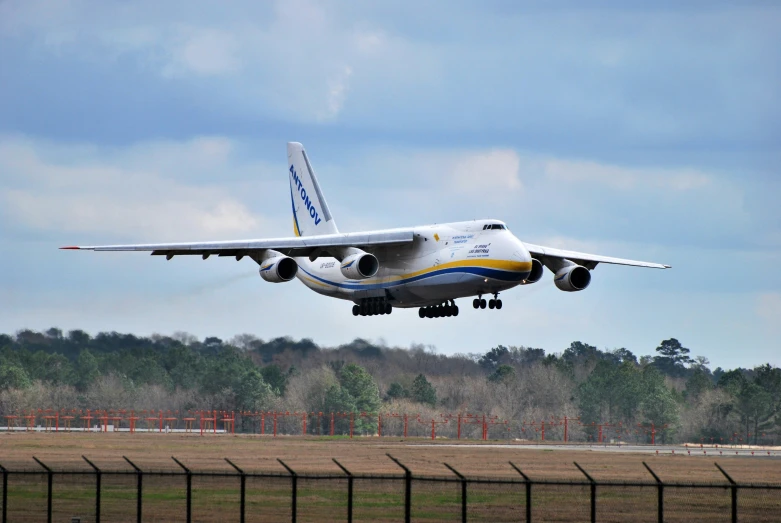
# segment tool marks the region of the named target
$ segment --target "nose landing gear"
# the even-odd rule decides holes
[[[502,301],[498,297],[498,293],[494,294],[494,299],[490,299],[487,303],[481,296],[473,300],[473,308],[478,309],[485,309],[487,304],[489,309],[502,309]]]

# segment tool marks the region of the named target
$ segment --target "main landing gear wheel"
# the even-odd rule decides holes
[[[367,316],[391,314],[393,308],[386,297],[380,297],[378,298],[365,298],[361,300],[359,304],[353,305],[352,312],[354,316]]]
[[[452,317],[458,316],[459,312],[459,308],[455,304],[454,300],[449,300],[449,303],[447,302],[443,304],[419,308],[419,318],[429,318]]]

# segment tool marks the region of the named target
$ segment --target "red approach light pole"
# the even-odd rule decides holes
[[[407,435],[408,417],[408,415],[406,414],[394,413],[386,413],[384,418],[399,418],[403,420],[403,435],[406,439]]]
[[[431,419],[431,439],[435,441],[436,435],[436,424],[446,424],[450,421],[447,418],[441,421],[437,421],[436,419]],[[428,424],[428,421],[421,420],[418,416],[417,421],[422,424]]]
[[[655,446],[655,437],[657,429],[657,428],[653,422],[650,425],[651,442],[652,446]],[[658,428],[662,430],[667,429],[668,425],[666,424]],[[642,428],[647,430],[647,426],[646,426],[642,424],[638,424],[638,427]]]

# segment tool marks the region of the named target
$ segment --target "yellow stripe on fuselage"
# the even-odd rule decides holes
[[[396,275],[386,278],[375,278],[359,281],[363,284],[377,283],[381,281],[388,282],[392,282],[415,277],[438,270],[461,267],[476,267],[498,269],[513,272],[530,272],[532,268],[532,261],[526,262],[505,260],[483,259],[468,259],[444,263],[413,272],[400,275]]]
[[[319,281],[309,277],[310,276],[303,275],[302,277],[309,282],[315,285],[316,285],[324,287],[331,287],[334,285],[330,285],[326,283]]]

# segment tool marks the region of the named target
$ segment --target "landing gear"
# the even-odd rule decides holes
[[[393,309],[387,298],[382,297],[380,298],[365,298],[360,301],[360,303],[353,306],[352,310],[353,316],[367,316],[391,314]]]
[[[502,301],[498,297],[498,293],[494,294],[494,298],[487,301],[481,297],[475,298],[473,301],[473,307],[476,309],[486,309],[486,304],[489,309],[502,309]]]
[[[451,300],[442,304],[426,307],[419,308],[419,318],[430,318],[451,317],[458,316],[460,310],[453,300]]]

